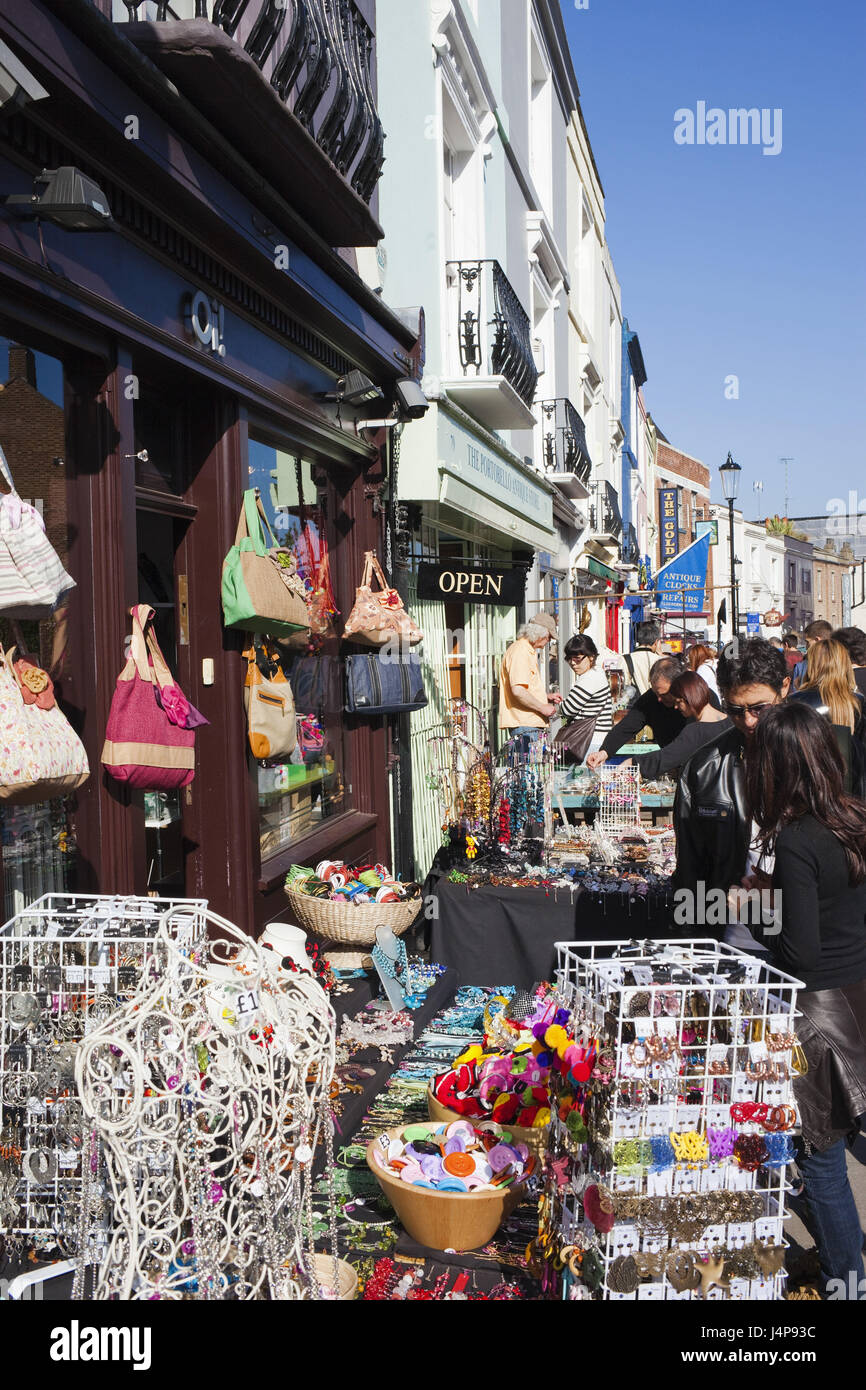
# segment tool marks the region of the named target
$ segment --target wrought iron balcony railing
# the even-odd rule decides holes
[[[447,268],[457,292],[457,343],[459,366],[465,379],[501,378],[518,398],[517,408],[509,413],[507,401],[492,402],[490,423],[498,427],[492,417],[499,413],[501,426],[507,428],[527,427],[535,422],[531,410],[539,374],[533,357],[529,317],[498,261],[490,259],[447,262]]]
[[[363,201],[369,202],[383,167],[384,132],[375,105],[371,76],[372,32],[353,0],[170,0],[156,0],[155,23],[180,28],[186,21],[207,21],[238,43],[281,99]],[[153,9],[142,0],[123,0],[131,25],[151,17]]]
[[[590,529],[600,536],[607,536],[615,540],[622,536],[623,528],[616,490],[611,483],[604,481],[593,485],[594,500],[590,508]]]
[[[588,484],[592,466],[587,446],[584,421],[569,399],[559,398],[541,403],[542,421],[542,454],[545,473],[574,474],[584,485]]]
[[[625,564],[639,565],[641,561],[641,555],[636,530],[633,524],[629,523],[625,529],[622,544],[622,559]]]

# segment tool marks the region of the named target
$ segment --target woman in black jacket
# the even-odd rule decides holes
[[[843,761],[829,722],[805,703],[793,702],[765,710],[746,754],[746,789],[762,848],[776,853],[772,886],[781,893],[781,931],[765,940],[780,969],[802,980],[807,988],[797,996],[803,1016],[798,1022],[798,1036],[808,1063],[808,1073],[794,1078],[794,1094],[800,1110],[804,1153],[799,1162],[813,1219],[826,1293],[835,1298],[856,1299],[863,1274],[861,1225],[847,1175],[846,1138],[856,1132],[866,1108],[866,805],[843,790]]]

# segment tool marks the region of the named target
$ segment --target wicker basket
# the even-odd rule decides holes
[[[422,900],[418,898],[400,902],[355,906],[351,901],[337,901],[309,896],[286,887],[285,891],[292,911],[299,925],[322,939],[330,964],[337,969],[371,968],[372,960],[369,952],[357,949],[375,945],[377,927],[388,925],[397,937],[404,934],[413,924],[422,910]]]

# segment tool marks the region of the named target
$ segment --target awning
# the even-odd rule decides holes
[[[618,571],[598,560],[592,556],[587,555],[586,557],[588,564],[588,572],[596,577],[615,582],[619,582],[622,577]]]

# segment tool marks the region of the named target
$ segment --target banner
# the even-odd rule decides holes
[[[662,565],[676,555],[679,549],[678,494],[678,487],[659,489],[660,551]]]
[[[656,582],[657,606],[666,611],[693,613],[704,611],[710,536],[706,533],[683,550],[659,570]]]
[[[526,568],[474,564],[467,560],[450,560],[437,563],[421,562],[418,568],[418,598],[423,599],[514,607],[523,604],[527,574]]]

